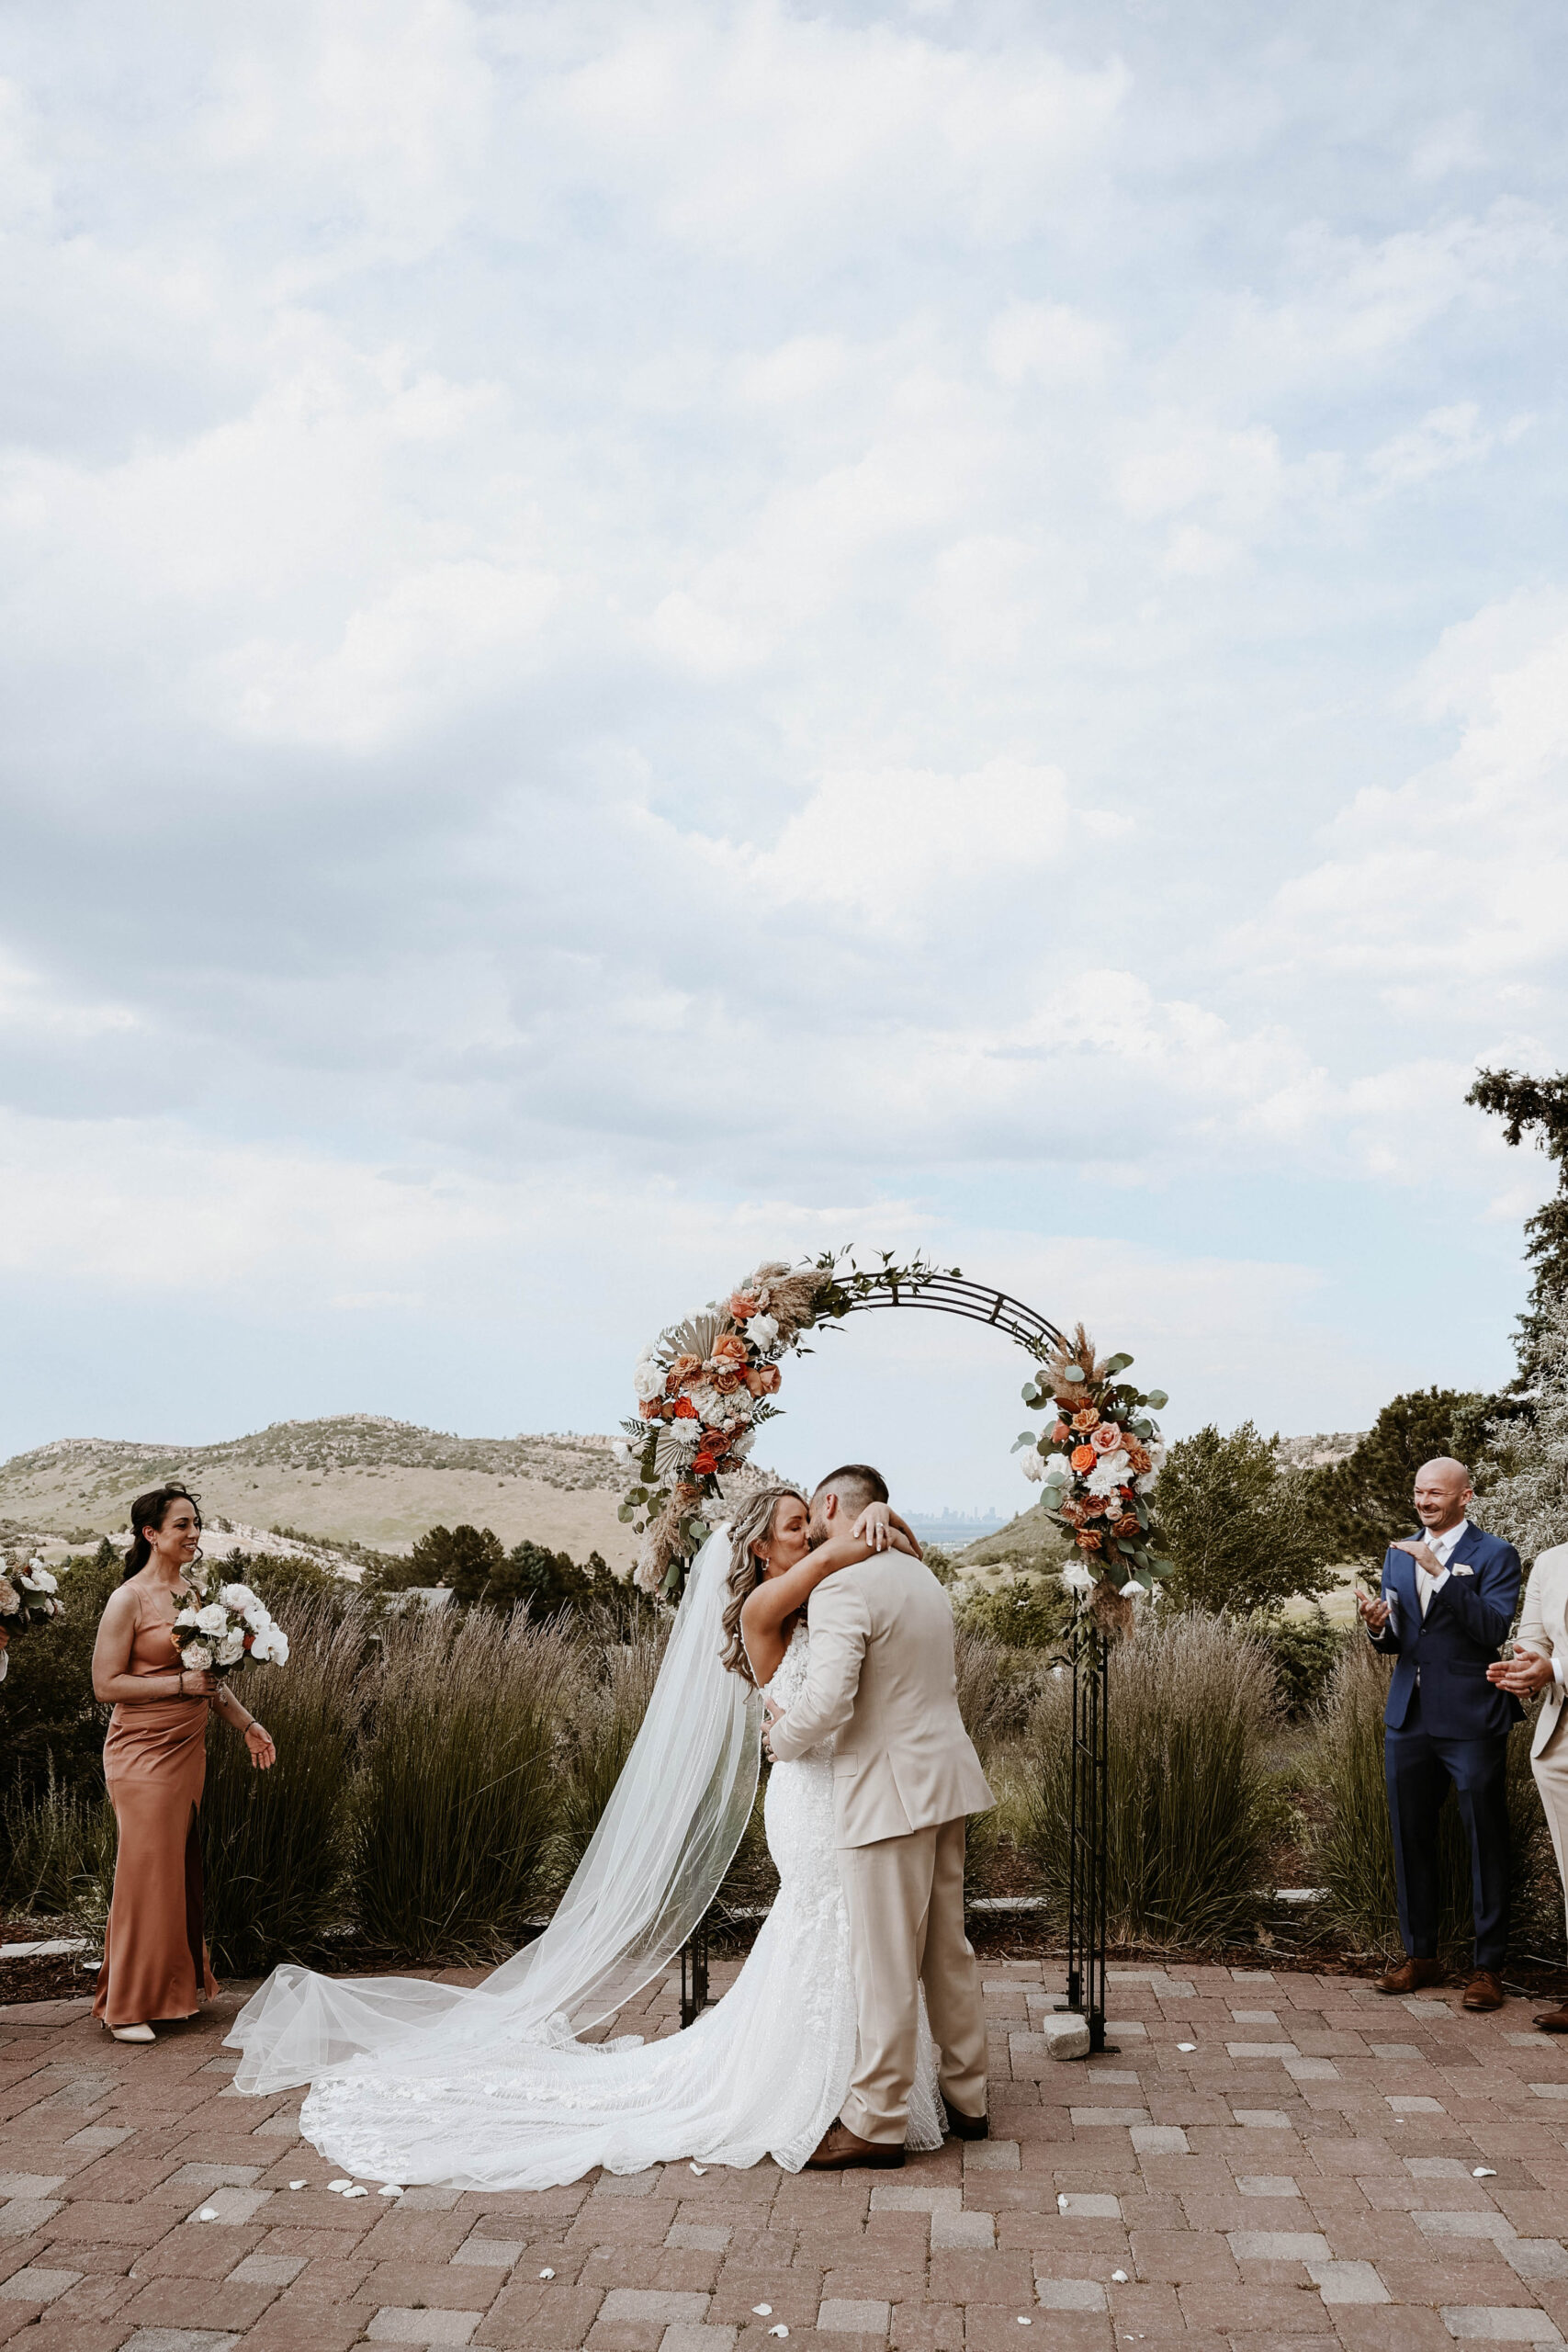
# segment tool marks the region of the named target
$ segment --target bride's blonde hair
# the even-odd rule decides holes
[[[790,1484],[779,1483],[759,1487],[737,1512],[730,1526],[731,1558],[727,1578],[729,1595],[722,1617],[724,1642],[721,1656],[724,1666],[755,1686],[755,1678],[744,1648],[740,1621],[744,1604],[766,1574],[766,1564],[760,1559],[754,1547],[770,1537],[775,1510],[784,1499],[792,1498],[807,1504],[807,1496]]]

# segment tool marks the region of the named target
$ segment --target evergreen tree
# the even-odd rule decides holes
[[[1176,1574],[1163,1589],[1171,1605],[1243,1615],[1277,1611],[1292,1597],[1313,1597],[1333,1586],[1324,1563],[1333,1556],[1319,1515],[1314,1510],[1307,1475],[1280,1466],[1274,1447],[1249,1421],[1226,1435],[1212,1424],[1170,1447],[1154,1497]]]
[[[1505,1141],[1517,1148],[1527,1134],[1558,1164],[1558,1186],[1555,1194],[1526,1221],[1526,1256],[1534,1265],[1529,1308],[1518,1319],[1517,1345],[1520,1365],[1515,1393],[1532,1388],[1539,1375],[1553,1303],[1568,1295],[1568,1072],[1541,1080],[1504,1069],[1481,1071],[1465,1098],[1468,1103],[1503,1118]]]
[[[1412,1494],[1416,1472],[1427,1461],[1450,1455],[1473,1464],[1482,1448],[1488,1401],[1482,1395],[1434,1388],[1399,1395],[1382,1409],[1372,1428],[1344,1462],[1308,1473],[1313,1506],[1321,1522],[1330,1558],[1348,1560],[1380,1559],[1393,1538],[1411,1534],[1416,1524]]]
[[[1506,1474],[1488,1487],[1484,1506],[1487,1526],[1509,1539],[1528,1562],[1546,1548],[1568,1541],[1568,1295],[1565,1292],[1548,1301],[1538,1319],[1536,1397],[1530,1420],[1509,1419],[1495,1431]]]

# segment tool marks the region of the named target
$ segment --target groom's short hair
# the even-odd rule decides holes
[[[847,1508],[863,1510],[874,1502],[888,1503],[890,1497],[886,1482],[874,1467],[863,1464],[851,1464],[840,1467],[818,1482],[812,1499],[829,1490],[838,1494]]]

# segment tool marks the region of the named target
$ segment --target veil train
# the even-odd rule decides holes
[[[243,2052],[233,2086],[253,2095],[304,2085],[352,2061],[396,2052],[399,2075],[446,2072],[468,2052],[503,2063],[508,2045],[561,2043],[610,2016],[671,1960],[713,1900],[747,1826],[758,1781],[761,1700],[752,1685],[721,1665],[722,1616],[728,1589],[728,1529],[723,1524],[708,1538],[691,1574],[645,1720],[590,1845],[545,1932],[471,1989],[400,1977],[333,1979],[294,1964],[279,1965],[237,2018],[225,2043]]]

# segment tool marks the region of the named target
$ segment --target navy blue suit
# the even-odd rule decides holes
[[[1448,1558],[1449,1577],[1421,1614],[1417,1587],[1432,1583],[1406,1552],[1390,1549],[1383,1563],[1381,1587],[1397,1619],[1372,1639],[1376,1647],[1397,1657],[1385,1710],[1385,1772],[1395,1852],[1400,1924],[1406,1950],[1413,1957],[1436,1958],[1438,1911],[1438,1822],[1450,1781],[1468,1831],[1472,1854],[1475,1966],[1501,1970],[1508,1932],[1509,1842],[1506,1790],[1507,1734],[1522,1712],[1517,1701],[1486,1680],[1486,1670],[1510,1630],[1522,1580],[1519,1558],[1511,1545],[1470,1525]]]

